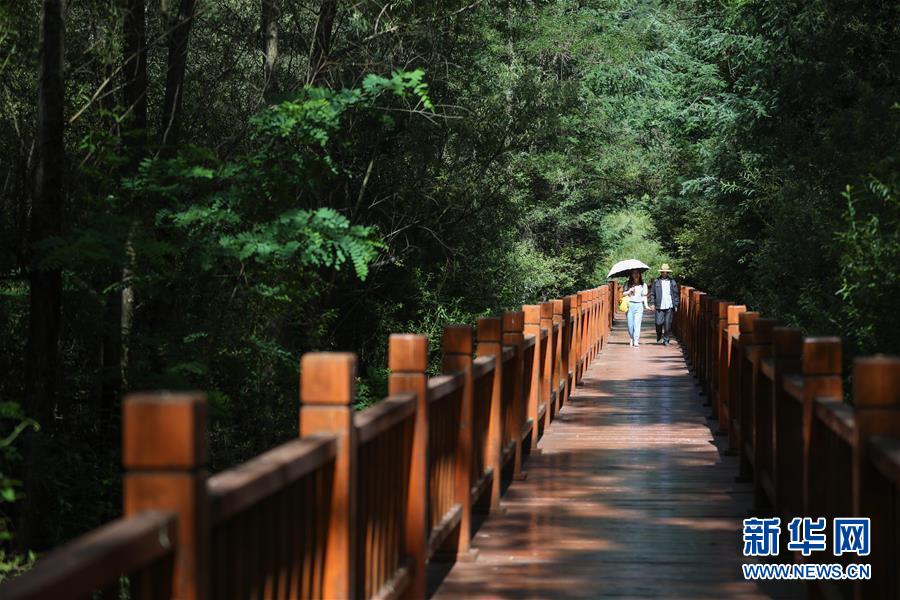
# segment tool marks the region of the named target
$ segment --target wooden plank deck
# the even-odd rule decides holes
[[[725,438],[713,436],[702,399],[677,344],[656,346],[651,313],[645,313],[643,343],[638,349],[628,346],[624,320],[617,321],[610,344],[589,369],[581,386],[540,443],[541,452],[527,460],[528,479],[512,483],[502,501],[505,514],[491,515],[478,530],[472,543],[480,551],[476,561],[456,564],[447,572],[434,567],[430,575],[434,598],[587,598],[630,597],[702,598],[802,597],[797,586],[768,587],[743,580],[741,573],[741,522],[752,502],[751,484],[735,482],[737,459],[721,454]]]

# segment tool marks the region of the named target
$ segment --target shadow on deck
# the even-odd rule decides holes
[[[686,598],[758,597],[803,598],[803,586],[744,582],[741,572],[741,523],[752,503],[752,485],[736,482],[737,458],[723,455],[726,438],[713,434],[707,408],[677,344],[656,346],[652,318],[644,320],[643,344],[638,349],[628,346],[624,320],[617,320],[610,343],[585,374],[584,381],[539,443],[540,452],[527,460],[528,479],[513,483],[501,502],[506,512],[488,517],[472,540],[480,555],[474,562],[430,566],[430,592],[434,598],[561,598],[652,597]]]

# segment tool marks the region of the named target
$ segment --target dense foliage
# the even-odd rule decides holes
[[[311,349],[352,349],[361,356],[360,403],[371,403],[384,393],[386,337],[393,331],[417,331],[438,339],[442,326],[594,285],[616,259],[634,256],[655,265],[670,261],[678,279],[743,302],[813,333],[841,333],[851,353],[899,352],[900,322],[892,300],[900,291],[900,207],[898,199],[900,4],[880,1],[628,0],[459,1],[338,3],[334,0],[69,1],[65,22],[65,186],[58,233],[34,240],[39,111],[37,104],[41,1],[0,4],[0,297],[0,368],[0,520],[0,563],[13,570],[26,561],[26,549],[42,550],[116,515],[119,505],[118,406],[127,390],[165,387],[206,389],[210,397],[212,468],[221,469],[295,435],[297,357]],[[60,273],[61,325],[49,408],[34,402],[28,381],[35,345],[29,342],[29,273]],[[29,505],[40,507],[41,527],[28,527]]]

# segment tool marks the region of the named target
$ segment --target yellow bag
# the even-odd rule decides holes
[[[619,311],[622,312],[627,312],[629,307],[629,302],[626,296],[624,295],[623,295],[619,305]]]

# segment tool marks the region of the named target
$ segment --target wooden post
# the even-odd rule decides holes
[[[355,600],[357,587],[357,517],[358,490],[357,433],[353,422],[356,374],[356,355],[351,353],[308,353],[300,359],[300,396],[299,429],[300,438],[317,433],[326,433],[336,436],[337,445],[328,521],[325,562],[325,575],[322,591],[324,597],[346,600]]]
[[[723,371],[721,376],[723,382],[720,393],[724,394],[723,402],[727,407],[728,414],[729,452],[736,452],[739,447],[739,430],[737,426],[739,419],[739,407],[737,395],[739,379],[739,371],[736,359],[739,346],[739,315],[747,311],[745,305],[732,305],[727,308],[727,327]]]
[[[568,296],[569,302],[569,328],[568,326],[569,343],[567,347],[567,361],[569,377],[569,395],[570,397],[577,384],[578,358],[578,345],[579,307],[577,294]]]
[[[593,353],[594,359],[599,354],[600,344],[601,321],[600,298],[600,289],[595,287],[592,291],[593,297],[594,326],[593,339]]]
[[[570,354],[572,339],[571,298],[568,296],[564,296],[561,301],[562,308],[561,335],[562,344],[561,347],[561,372],[563,384],[563,400],[560,405],[567,403],[570,395],[572,382],[570,379]]]
[[[605,287],[602,286],[597,288],[597,344],[598,354],[602,349],[604,344],[605,338],[604,308],[605,298]]]
[[[705,345],[705,337],[703,327],[703,312],[705,304],[704,298],[708,295],[704,292],[694,291],[695,299],[693,310],[693,320],[692,327],[694,331],[694,338],[695,342],[693,352],[692,363],[694,367],[695,373],[699,380],[701,385],[701,392],[705,394],[705,387],[704,383],[706,375],[702,358]],[[704,399],[704,405],[708,404],[708,397]]]
[[[604,319],[605,317],[607,341],[609,339],[614,321],[614,311],[613,304],[614,306],[613,292],[615,285],[614,283],[609,283],[606,285],[607,293],[607,302],[605,308],[605,312]]]
[[[500,507],[502,460],[502,392],[503,370],[502,329],[501,319],[496,317],[478,318],[477,325],[477,356],[495,356],[495,366],[491,398],[490,414],[488,432],[488,441],[486,445],[485,460],[486,465],[493,470],[489,503],[490,510],[495,510]]]
[[[591,312],[591,294],[589,291],[579,292],[581,295],[581,309],[584,314],[584,322],[581,327],[581,375],[583,378],[591,364],[591,329],[594,325],[593,316]]]
[[[585,341],[583,345],[583,351],[585,355],[585,371],[589,367],[592,362],[594,357],[593,353],[595,321],[594,302],[594,297],[592,289],[585,292],[586,310]]]
[[[689,368],[693,371],[695,376],[697,375],[696,354],[697,338],[697,334],[695,326],[699,290],[691,289],[688,298],[688,309],[686,319],[685,327],[688,333],[689,344],[687,360],[689,364]]]
[[[711,408],[714,420],[718,418],[718,414],[713,391],[714,376],[713,365],[713,355],[714,343],[716,339],[715,332],[715,326],[718,321],[717,310],[719,299],[714,297],[706,296],[705,301],[705,309],[703,318],[704,345],[702,358],[706,395]]]
[[[174,563],[173,586],[174,597],[187,600],[206,600],[209,596],[209,505],[207,491],[207,408],[205,395],[201,393],[161,393],[132,394],[126,397],[123,406],[124,516],[133,516],[145,510],[171,511],[178,515],[178,540]]]
[[[828,449],[820,446],[819,436],[813,427],[815,398],[826,397],[842,398],[842,349],[840,337],[822,337],[820,338],[808,338],[804,340],[802,361],[803,387],[804,490],[803,515],[828,516],[821,509],[822,504],[828,504],[824,495],[827,489],[828,471],[834,467],[817,461],[817,455],[828,456]]]
[[[535,335],[534,359],[532,363],[531,373],[526,373],[525,377],[529,378],[531,383],[527,400],[527,418],[532,421],[531,451],[536,452],[539,439],[539,425],[538,418],[542,387],[542,382],[540,377],[541,367],[541,346],[540,305],[523,305],[524,321],[523,335]]]
[[[802,332],[798,328],[784,327],[775,327],[772,332],[773,346],[773,363],[772,396],[774,404],[773,427],[774,433],[772,452],[774,469],[775,505],[778,512],[783,518],[801,514],[802,508],[802,405],[784,392],[784,380],[787,375],[800,373],[803,342]]]
[[[690,302],[692,287],[684,285],[679,288],[680,298],[679,309],[676,313],[675,318],[676,330],[680,342],[685,352],[689,357],[691,342],[687,325],[690,312]]]
[[[728,325],[728,307],[733,305],[733,302],[719,300],[716,305],[714,350],[713,383],[713,402],[716,407],[718,420],[718,434],[726,434],[728,430],[728,410],[723,399],[727,395],[722,393],[723,371],[722,367],[724,343],[727,337],[726,332]]]
[[[739,443],[738,450],[740,469],[739,477],[743,480],[749,481],[752,476],[753,469],[751,461],[753,456],[752,446],[753,442],[752,435],[753,428],[752,417],[752,369],[747,363],[748,359],[747,352],[754,343],[754,323],[760,316],[758,312],[744,312],[739,315],[739,344],[733,357],[737,367],[737,385],[735,394],[738,436]]]
[[[392,334],[389,339],[388,366],[391,372],[388,383],[388,393],[392,395],[407,392],[417,394],[417,410],[413,435],[406,522],[406,548],[412,560],[410,567],[410,583],[403,596],[412,600],[425,598],[427,575],[426,570],[429,516],[429,472],[428,432],[429,426],[427,387],[428,340],[426,336],[407,334]]]
[[[871,549],[865,561],[872,563],[872,580],[855,582],[854,594],[857,599],[876,597],[883,598],[896,597],[899,580],[896,571],[898,558],[897,517],[898,503],[894,484],[879,473],[870,460],[869,441],[873,436],[887,436],[900,437],[900,357],[875,356],[855,359],[853,374],[853,398],[856,410],[853,434],[853,511],[855,517],[867,517],[871,519]],[[889,533],[893,526],[894,538]]]
[[[512,433],[514,444],[513,480],[524,480],[527,474],[522,471],[523,432],[526,421],[526,400],[524,394],[524,311],[508,311],[503,314],[502,326],[503,330],[502,339],[503,345],[512,346],[515,352],[512,364],[512,399],[513,429]]]
[[[555,361],[555,357],[553,327],[553,302],[542,302],[540,305],[541,317],[540,322],[541,328],[547,330],[547,350],[544,357],[542,392],[542,396],[546,405],[544,429],[545,433],[549,428],[554,412],[555,395],[552,388],[553,372]]]
[[[553,313],[552,321],[557,332],[555,336],[554,347],[555,356],[554,361],[554,377],[552,383],[556,398],[554,416],[555,417],[561,409],[564,401],[565,389],[559,390],[563,381],[563,367],[562,354],[564,343],[563,302],[561,299],[552,299]]]
[[[577,315],[575,322],[574,354],[575,358],[575,382],[576,386],[581,384],[584,369],[583,356],[583,334],[584,320],[583,293],[579,292],[574,296],[575,300],[574,304]]]
[[[608,315],[609,297],[610,289],[608,285],[604,285],[600,287],[601,292],[600,315],[601,342],[600,346],[602,351],[608,342],[609,322]]]
[[[774,410],[771,383],[765,385],[762,370],[762,361],[772,355],[772,332],[777,323],[774,319],[758,318],[753,324],[753,347],[751,359],[751,366],[750,398],[752,419],[751,424],[752,453],[754,466],[754,484],[755,506],[761,510],[769,511],[774,502],[774,470],[772,462]]]
[[[462,325],[449,325],[444,327],[442,346],[443,353],[442,370],[445,374],[460,372],[464,373],[464,385],[460,413],[460,424],[458,449],[454,479],[456,501],[461,505],[461,518],[456,536],[450,535],[440,554],[447,555],[455,555],[456,560],[473,560],[478,552],[471,547],[472,524],[471,489],[474,483],[471,479],[471,465],[474,441],[473,436],[473,404],[474,386],[473,373],[474,335],[471,327]]]
[[[700,382],[702,393],[707,397],[703,400],[706,407],[711,403],[708,394],[708,381],[705,360],[705,352],[707,344],[706,325],[708,309],[709,296],[701,292],[699,299],[696,324],[698,341],[696,354],[697,372]]]
[[[594,338],[593,342],[594,354],[595,359],[600,352],[600,288],[595,288],[592,290],[594,297]]]

